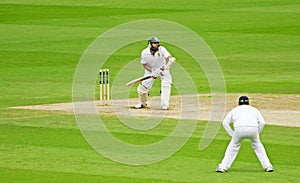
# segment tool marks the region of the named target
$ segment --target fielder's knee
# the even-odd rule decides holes
[[[240,146],[240,143],[232,143],[231,146],[232,150],[236,152],[238,152],[240,148],[241,144]]]
[[[253,149],[258,149],[263,145],[259,142],[254,142],[256,143],[252,143],[251,145]]]

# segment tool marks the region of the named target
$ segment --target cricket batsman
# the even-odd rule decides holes
[[[152,87],[153,83],[156,78],[161,78],[161,109],[165,110],[169,109],[169,103],[171,91],[172,77],[169,70],[171,66],[176,60],[175,58],[171,56],[167,49],[159,44],[160,42],[157,37],[153,36],[148,39],[148,47],[143,50],[141,54],[141,63],[145,70],[144,76],[155,76],[141,82],[138,87],[137,90],[139,97],[139,103],[134,107],[138,109],[146,107],[147,106],[148,94]]]

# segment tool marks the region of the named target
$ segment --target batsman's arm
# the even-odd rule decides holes
[[[152,67],[147,64],[143,64],[143,66],[147,71],[152,72],[153,71]]]
[[[176,58],[171,56],[167,57],[167,59],[168,61],[165,68],[166,70],[170,69],[171,66],[176,62]]]
[[[164,72],[160,69],[154,69],[150,66],[147,64],[143,64],[144,68],[148,71],[152,73],[153,78],[156,79],[158,77],[162,76],[163,75],[162,72]]]

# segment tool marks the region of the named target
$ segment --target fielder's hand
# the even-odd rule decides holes
[[[176,62],[176,58],[174,57],[170,57],[168,61],[170,62],[174,62],[172,63]]]

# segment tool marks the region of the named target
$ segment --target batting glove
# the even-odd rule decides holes
[[[153,76],[156,78],[162,76],[163,76],[163,71],[160,69],[156,69],[152,71]]]

